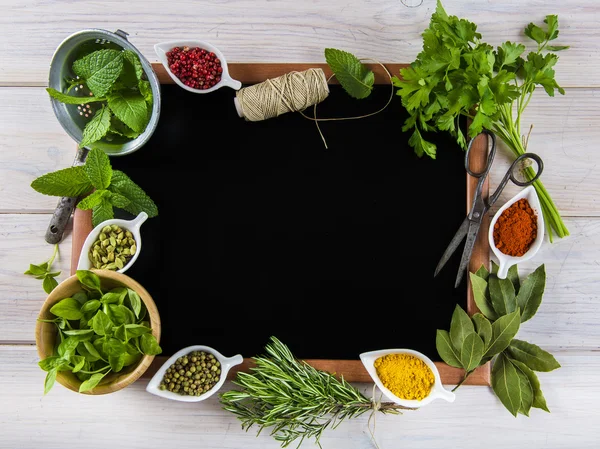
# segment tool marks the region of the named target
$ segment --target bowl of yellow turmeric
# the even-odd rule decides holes
[[[418,408],[428,404],[436,399],[443,399],[452,403],[455,399],[455,393],[445,389],[442,384],[440,374],[432,360],[420,352],[408,349],[388,349],[367,352],[360,354],[360,359],[376,385],[388,399],[402,406],[412,408]]]

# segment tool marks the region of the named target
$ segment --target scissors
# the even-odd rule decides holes
[[[460,283],[464,273],[467,269],[480,228],[483,218],[492,205],[496,202],[509,180],[519,186],[528,186],[538,179],[543,170],[543,162],[540,157],[533,153],[525,153],[516,158],[511,165],[494,193],[487,200],[482,197],[482,188],[494,159],[496,151],[496,135],[490,131],[484,129],[481,134],[486,134],[488,142],[489,151],[484,169],[480,172],[472,171],[470,167],[469,157],[472,145],[476,137],[470,140],[465,156],[465,169],[469,175],[478,179],[470,211],[443,254],[435,270],[434,278],[446,263],[466,236],[466,240],[455,283],[455,289]],[[534,177],[526,181],[521,181],[515,177],[515,173],[522,169],[527,159],[533,159],[537,164],[537,172]]]

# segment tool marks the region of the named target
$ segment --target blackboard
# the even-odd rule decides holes
[[[319,121],[320,134],[315,122],[295,112],[255,123],[239,118],[234,105],[235,91],[226,87],[207,94],[194,94],[168,83],[168,77],[160,73],[162,108],[157,130],[143,148],[129,155],[111,158],[112,168],[124,171],[156,202],[160,214],[141,225],[142,251],[134,266],[126,272],[148,290],[157,304],[162,324],[160,362],[183,347],[197,344],[211,346],[227,356],[241,354],[247,359],[262,354],[272,335],[287,345],[296,356],[338,372],[348,371],[347,380],[368,380],[368,375],[358,360],[360,352],[391,348],[408,348],[423,352],[437,363],[443,380],[451,383],[461,378],[461,372],[442,363],[435,347],[436,329],[448,329],[456,303],[473,314],[465,277],[459,288],[453,288],[461,250],[452,257],[436,279],[433,275],[438,260],[464,218],[471,193],[464,167],[464,152],[448,133],[423,133],[426,138],[437,145],[437,158],[418,157],[408,143],[411,134],[401,130],[407,115],[397,94],[383,111],[361,119]],[[368,99],[354,100],[337,83],[331,83],[329,96],[321,103],[304,111],[306,117],[341,118],[366,115],[384,107],[392,92],[390,84],[376,84]],[[489,384],[489,366],[466,383]],[[79,257],[76,241],[82,238],[74,235],[74,261]],[[133,217],[115,209],[117,218]]]

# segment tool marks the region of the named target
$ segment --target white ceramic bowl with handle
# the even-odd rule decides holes
[[[177,401],[188,402],[196,402],[203,401],[217,392],[223,385],[231,368],[243,362],[243,357],[239,354],[230,357],[226,357],[218,351],[209,346],[199,345],[195,345],[186,347],[172,355],[158,370],[148,383],[146,391],[157,396]],[[185,395],[165,390],[160,390],[160,385],[167,369],[176,362],[178,358],[194,351],[203,351],[207,353],[213,354],[220,363],[221,372],[219,380],[213,387],[199,396]]]
[[[391,401],[402,406],[412,408],[419,408],[428,404],[437,399],[443,399],[452,403],[455,399],[455,394],[444,388],[438,369],[432,360],[420,352],[408,349],[385,349],[361,353],[359,356],[364,366],[376,385],[385,396]],[[379,377],[374,364],[377,359],[388,354],[408,354],[416,357],[423,361],[432,371],[435,380],[429,395],[421,400],[408,400],[400,398],[390,391],[383,383]]]
[[[137,259],[142,247],[142,242],[140,228],[143,223],[147,220],[148,216],[147,212],[140,212],[133,220],[119,219],[111,219],[103,221],[93,228],[83,243],[77,267],[78,270],[89,270],[95,268],[89,258],[89,250],[98,237],[104,227],[108,225],[116,225],[132,233],[136,244],[136,251],[124,267],[115,271],[120,273],[124,273],[134,264]]]
[[[241,82],[232,78],[229,73],[226,58],[218,48],[209,42],[198,40],[187,39],[185,40],[176,40],[163,42],[155,44],[154,48],[157,56],[169,75],[177,85],[190,92],[203,94],[212,92],[222,87],[226,86],[238,91],[242,86]],[[207,89],[198,89],[190,87],[184,84],[170,69],[168,61],[167,53],[176,47],[189,47],[191,48],[198,47],[214,53],[220,61],[222,69],[221,80],[213,86]]]
[[[495,214],[490,223],[488,236],[489,244],[498,261],[499,266],[497,276],[502,279],[505,279],[511,266],[528,260],[535,256],[544,241],[545,227],[542,210],[537,193],[534,187],[530,185],[522,190],[505,203]],[[526,198],[529,204],[536,214],[537,218],[537,236],[526,253],[522,256],[517,257],[505,254],[496,247],[494,239],[494,227],[499,218],[504,211],[522,198]]]

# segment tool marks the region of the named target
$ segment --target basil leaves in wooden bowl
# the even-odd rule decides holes
[[[47,394],[56,381],[75,392],[97,395],[111,393],[126,387],[139,378],[148,368],[156,355],[162,353],[159,345],[161,330],[160,317],[153,299],[146,289],[128,275],[110,270],[77,270],[76,274],[61,282],[47,297],[41,309],[36,326],[36,344],[40,359],[39,366],[47,372],[44,389]]]

